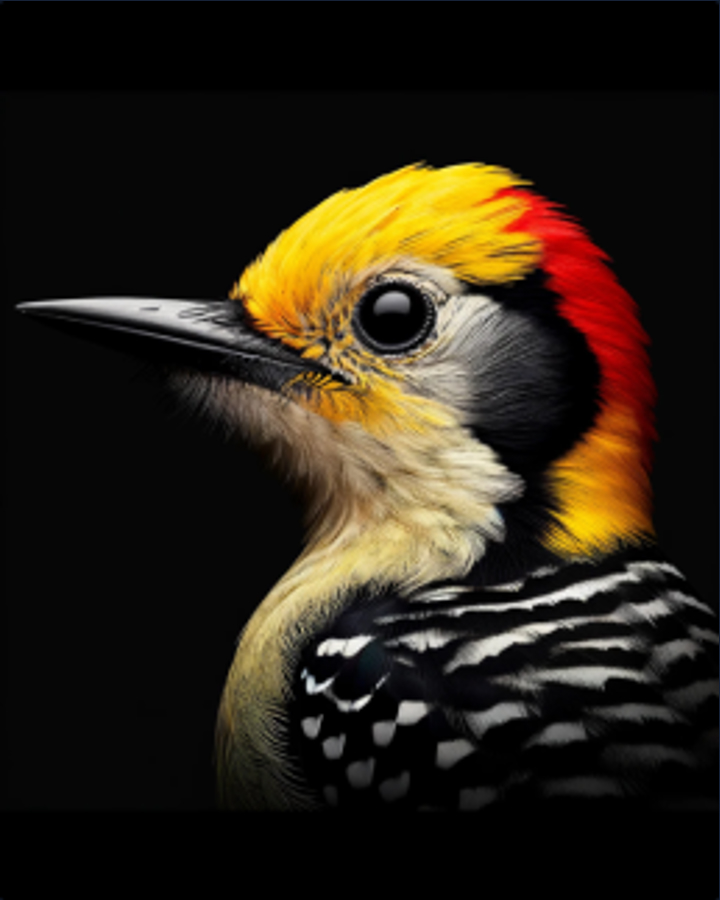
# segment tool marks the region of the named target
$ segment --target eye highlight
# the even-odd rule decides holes
[[[435,305],[419,288],[403,283],[383,283],[372,288],[361,298],[356,307],[353,318],[354,330],[359,339],[373,350],[383,353],[395,353],[408,350],[422,343],[429,334],[435,322]]]

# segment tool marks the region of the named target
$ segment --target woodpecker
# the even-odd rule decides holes
[[[585,803],[654,808],[715,808],[717,800],[718,641],[716,616],[657,547],[651,516],[650,471],[655,393],[644,334],[633,301],[614,276],[603,253],[574,219],[504,167],[467,163],[438,169],[417,163],[329,197],[283,232],[243,273],[223,301],[107,297],[26,302],[20,309],[160,357],[184,398],[246,437],[302,492],[308,504],[307,542],[295,563],[259,606],[241,634],[219,708],[216,743],[219,798],[226,807],[248,809],[345,809],[480,810],[524,804]]]

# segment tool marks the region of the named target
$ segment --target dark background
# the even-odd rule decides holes
[[[567,206],[611,257],[621,281],[637,301],[652,342],[652,364],[660,396],[654,477],[657,531],[665,550],[711,604],[717,605],[717,159],[717,96],[711,92],[658,90],[642,92],[483,92],[28,93],[5,96],[5,324],[7,384],[6,520],[7,804],[14,809],[195,809],[213,806],[212,748],[215,711],[238,635],[256,605],[294,559],[302,540],[300,509],[253,455],[173,408],[161,386],[135,360],[64,334],[12,311],[20,300],[99,295],[219,298],[276,233],[331,193],[418,160],[437,166],[474,160],[504,165],[532,180],[539,192]]]

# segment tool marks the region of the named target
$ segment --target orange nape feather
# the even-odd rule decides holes
[[[555,517],[558,522],[545,537],[544,544],[563,557],[584,556],[613,551],[622,542],[636,542],[653,535],[650,507],[651,490],[648,474],[642,460],[642,447],[637,423],[630,410],[615,405],[601,412],[595,425],[563,458],[551,465],[550,482],[561,508]]]

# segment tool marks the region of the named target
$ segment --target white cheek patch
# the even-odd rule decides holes
[[[515,286],[503,286],[498,300],[477,293],[453,296],[439,310],[437,340],[429,345],[424,353],[403,368],[409,390],[452,410],[477,439],[491,445],[512,471],[523,472],[527,464],[543,468],[566,453],[594,423],[599,409],[599,367],[584,337],[555,310],[553,296],[536,277]]]
[[[528,320],[516,313],[506,310],[491,298],[479,294],[454,296],[440,309],[438,317],[438,339],[436,345],[403,372],[413,390],[455,410],[473,423],[492,410],[501,410],[512,401],[518,381],[525,381],[536,389],[538,380],[542,381],[542,367],[538,360],[542,358],[542,337]],[[526,371],[531,362],[533,371]]]

